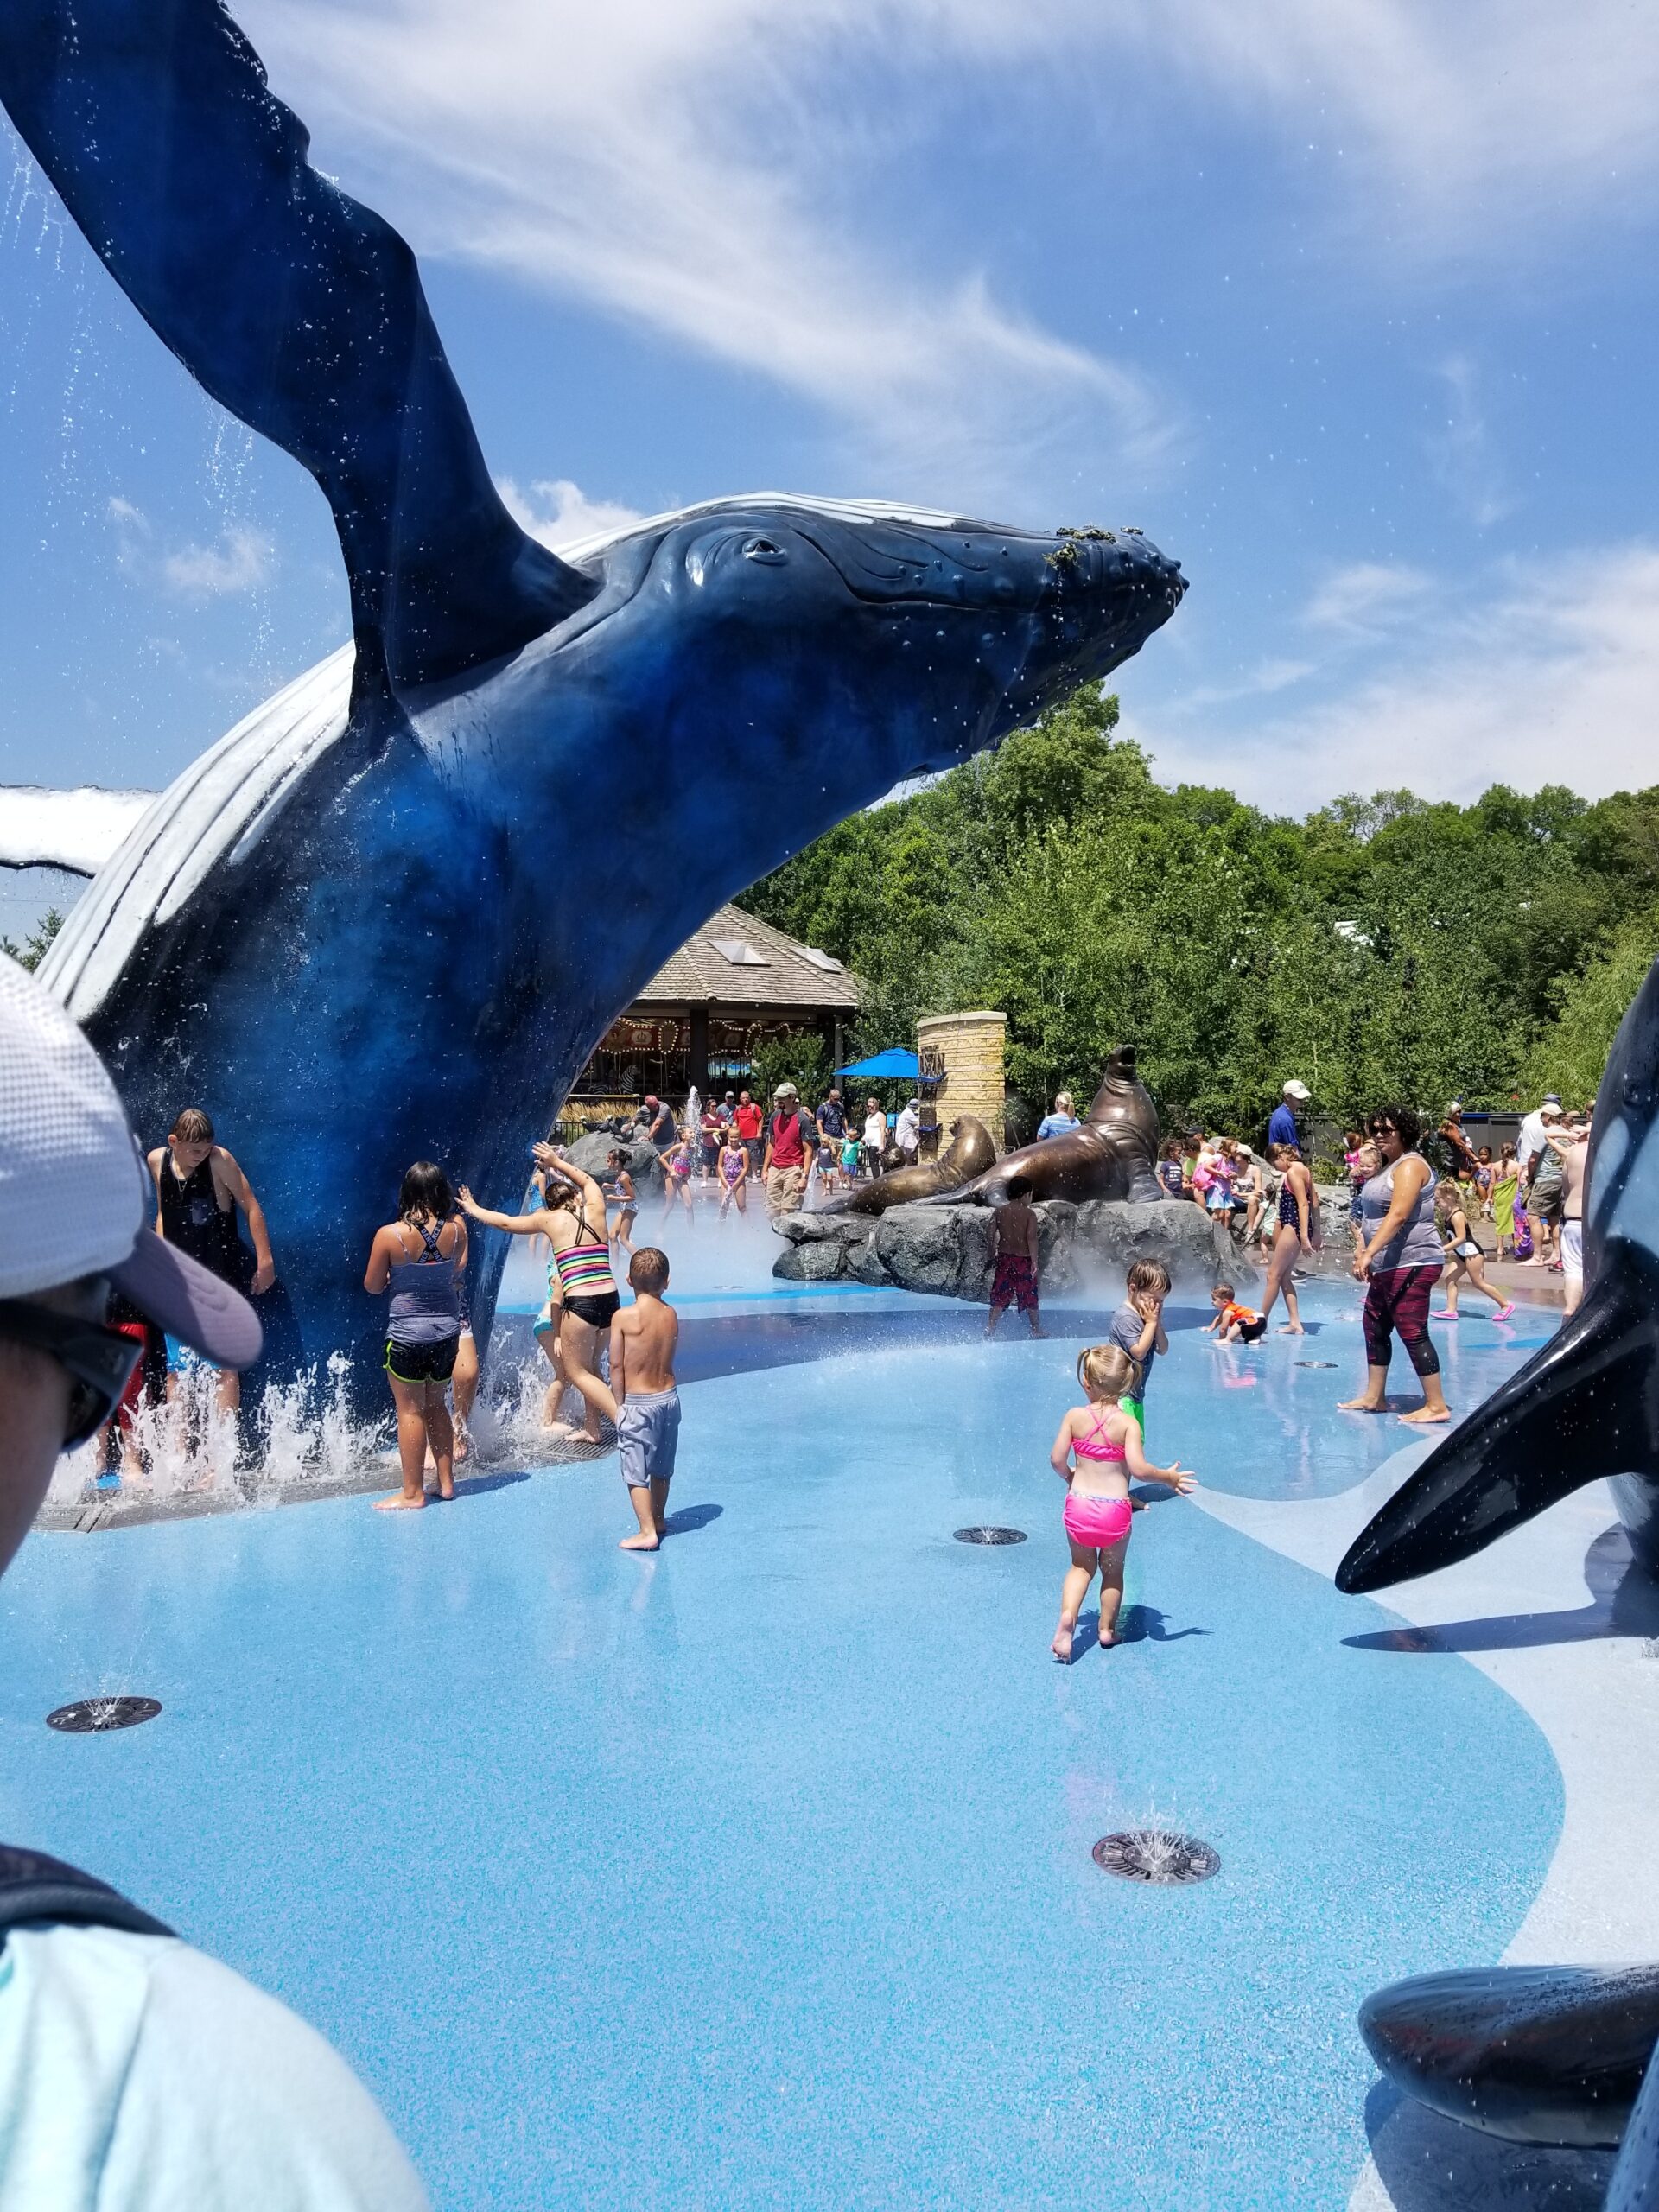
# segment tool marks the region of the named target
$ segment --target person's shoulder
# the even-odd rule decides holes
[[[5,1944],[11,1971],[0,1998],[0,2081],[5,2080],[9,2043],[28,2063],[8,2103],[9,2164],[43,2178],[35,2202],[79,2202],[91,2171],[99,2204],[188,2203],[199,2212],[238,2212],[251,2203],[281,2202],[302,2212],[424,2212],[427,2198],[385,2119],[340,2056],[296,2015],[217,1961],[177,1940],[105,1929],[58,1926],[12,1930]]]

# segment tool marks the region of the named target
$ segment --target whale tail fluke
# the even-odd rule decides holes
[[[1659,1324],[1659,1262],[1638,1246],[1619,1238],[1605,1247],[1593,1288],[1557,1336],[1471,1417],[1454,1429],[1357,1538],[1336,1572],[1337,1586],[1351,1595],[1372,1592],[1462,1560],[1593,1478],[1628,1472],[1659,1478],[1659,1363],[1654,1358]]]

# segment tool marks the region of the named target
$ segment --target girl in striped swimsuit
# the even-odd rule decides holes
[[[529,1212],[510,1217],[480,1206],[464,1185],[460,1191],[461,1204],[471,1220],[515,1235],[544,1235],[552,1248],[548,1301],[536,1324],[537,1338],[553,1366],[558,1394],[568,1382],[585,1401],[582,1440],[598,1446],[602,1440],[601,1417],[615,1422],[616,1407],[611,1390],[599,1372],[601,1350],[620,1302],[612,1271],[603,1189],[594,1179],[562,1158],[553,1147],[537,1144],[533,1154],[547,1185],[544,1205]]]

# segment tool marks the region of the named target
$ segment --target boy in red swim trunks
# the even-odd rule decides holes
[[[1007,1199],[993,1213],[996,1259],[986,1336],[995,1335],[1002,1314],[1012,1302],[1027,1317],[1033,1338],[1041,1336],[1039,1311],[1039,1219],[1030,1203],[1032,1185],[1027,1179],[1016,1175],[1008,1181]]]

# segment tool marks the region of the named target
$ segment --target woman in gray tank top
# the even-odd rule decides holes
[[[397,1408],[402,1492],[378,1502],[377,1510],[417,1510],[425,1504],[424,1471],[429,1446],[436,1468],[440,1497],[453,1499],[454,1427],[445,1396],[460,1346],[462,1274],[468,1255],[467,1234],[442,1170],[429,1160],[414,1163],[402,1180],[398,1218],[376,1231],[365,1277],[365,1289],[376,1295],[390,1291],[385,1368]]]
[[[1360,1194],[1361,1222],[1352,1271],[1368,1284],[1363,1317],[1368,1368],[1367,1387],[1360,1397],[1343,1402],[1343,1410],[1383,1413],[1393,1336],[1397,1333],[1423,1386],[1424,1403],[1402,1417],[1416,1423],[1443,1422],[1451,1419],[1440,1377],[1440,1363],[1427,1328],[1431,1294],[1443,1269],[1442,1247],[1434,1223],[1435,1173],[1417,1147],[1421,1129],[1419,1117],[1408,1108],[1383,1109],[1370,1118],[1370,1133],[1382,1156],[1382,1170],[1367,1181]]]

